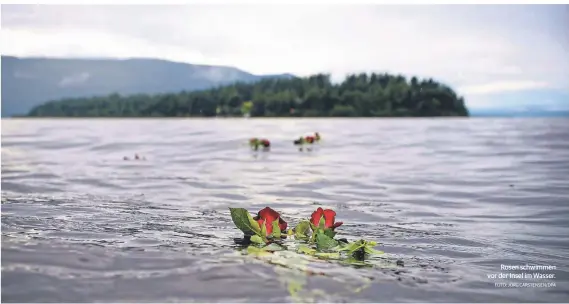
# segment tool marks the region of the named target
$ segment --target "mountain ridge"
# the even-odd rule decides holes
[[[55,57],[19,57],[2,55],[2,117],[24,114],[37,105],[53,100],[57,100],[65,98],[76,98],[105,95],[116,93],[121,95],[142,94],[174,93],[184,91],[192,91],[208,89],[237,82],[253,82],[268,78],[292,78],[297,77],[291,74],[256,75],[235,67],[185,63],[153,58],[77,58]]]

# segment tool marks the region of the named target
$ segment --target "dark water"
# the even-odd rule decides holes
[[[203,302],[281,302],[304,301],[333,302],[465,302],[565,302],[569,295],[569,125],[568,119],[519,119],[253,120],[2,120],[2,301],[7,302],[88,302],[93,301],[134,302],[192,301]],[[334,208],[343,224],[339,234],[350,239],[361,237],[382,243],[383,257],[374,259],[375,267],[362,269],[331,263],[312,263],[305,267],[322,271],[323,275],[309,275],[297,270],[280,267],[239,254],[232,238],[242,236],[231,222],[228,207],[244,207],[253,212],[269,205],[278,210],[292,225],[319,206]],[[522,272],[499,270],[501,265],[552,265],[556,270],[526,272],[555,273],[555,279],[488,279],[488,274]],[[314,131],[320,131],[324,139],[318,151],[300,153],[291,146],[292,138]],[[244,144],[250,136],[267,136],[274,143],[272,152],[253,154]],[[495,282],[554,282],[556,287],[496,288]],[[122,156],[145,155],[146,161],[123,161]],[[288,289],[296,283],[301,291],[293,297]],[[394,266],[397,259],[405,262],[403,267]]]

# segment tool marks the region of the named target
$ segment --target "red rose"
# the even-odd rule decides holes
[[[259,211],[257,216],[252,219],[258,222],[260,227],[262,227],[264,221],[266,226],[267,235],[271,235],[273,227],[272,225],[273,221],[278,220],[279,226],[281,232],[285,232],[287,227],[287,223],[281,218],[279,213],[269,207],[265,207],[265,208]]]
[[[330,209],[323,210],[320,206],[316,211],[313,212],[311,216],[311,223],[318,227],[321,217],[324,216],[325,224],[325,228],[329,228],[333,229],[338,227],[342,225],[344,223],[342,222],[335,222],[335,220],[336,212]]]
[[[266,139],[262,139],[260,142],[262,146],[263,145],[265,147],[270,147],[270,141]]]

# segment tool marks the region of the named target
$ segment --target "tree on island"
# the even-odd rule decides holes
[[[444,116],[469,116],[463,98],[458,96],[450,87],[430,79],[420,80],[413,76],[408,82],[404,76],[384,74],[367,74],[363,73],[350,75],[341,83],[333,85],[328,74],[317,74],[309,77],[284,79],[270,78],[254,83],[237,83],[201,91],[146,95],[121,96],[117,94],[96,97],[67,99],[48,102],[32,109],[27,116],[60,117],[182,117],[243,116],[246,111],[253,117],[421,117]]]

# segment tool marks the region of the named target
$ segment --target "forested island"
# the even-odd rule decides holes
[[[32,109],[27,116],[32,117],[190,117],[235,116],[249,115],[253,117],[420,117],[443,116],[469,116],[463,100],[449,87],[430,79],[418,79],[414,77],[408,80],[404,76],[384,74],[362,74],[348,75],[343,82],[336,84],[332,83],[329,75],[319,74],[303,78],[267,78],[254,83],[238,83],[200,91],[147,95],[142,94],[125,96],[114,94],[98,97],[66,99],[48,102]]]

